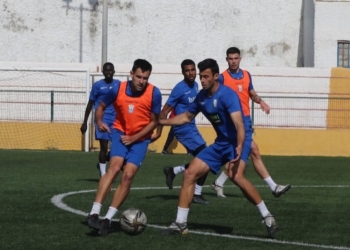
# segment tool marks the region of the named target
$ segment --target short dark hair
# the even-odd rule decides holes
[[[147,60],[143,59],[136,59],[134,62],[132,69],[133,73],[134,72],[139,68],[143,71],[142,72],[148,71],[152,72],[152,66]]]
[[[105,70],[103,69],[107,66],[111,66],[114,71],[114,67],[113,63],[109,62],[105,62],[107,63],[104,63],[102,71],[103,70]]]
[[[236,47],[231,47],[229,48],[228,48],[226,52],[226,56],[228,56],[230,54],[239,54],[240,55],[241,54],[240,50]]]
[[[209,58],[204,60],[200,62],[199,62],[197,66],[200,72],[201,72],[207,69],[211,69],[213,75],[217,73],[219,74],[219,67],[217,61],[213,59]]]
[[[184,71],[184,67],[190,65],[195,65],[195,62],[193,60],[189,59],[186,59],[182,61],[181,66],[182,71]]]

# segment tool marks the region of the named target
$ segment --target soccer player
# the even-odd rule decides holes
[[[80,129],[83,135],[87,129],[87,124],[88,118],[93,107],[96,110],[100,103],[103,98],[109,90],[113,88],[113,86],[119,83],[121,81],[113,79],[113,76],[115,72],[113,63],[108,62],[103,65],[103,72],[104,78],[94,83],[91,90],[88,104],[87,104],[86,108],[83,122]],[[100,145],[99,160],[97,167],[100,173],[101,178],[106,172],[106,166],[108,159],[108,144],[111,140],[111,136],[109,132],[103,131],[99,131],[96,126],[96,118],[95,121],[95,139],[99,141]],[[111,128],[111,127],[116,115],[113,105],[109,105],[104,112],[103,121],[106,124]]]
[[[255,103],[260,104],[261,109],[268,115],[270,111],[270,108],[255,91],[252,82],[251,76],[248,71],[240,69],[241,56],[239,48],[232,47],[226,50],[226,60],[228,64],[228,69],[223,72],[219,77],[219,83],[227,86],[234,90],[238,95],[242,105],[245,123],[248,127],[248,131],[253,132],[251,123],[249,101],[251,98]],[[254,168],[257,173],[267,184],[275,197],[279,197],[290,189],[292,185],[279,185],[274,182],[266,168],[262,160],[257,144],[252,140],[252,145],[251,156]],[[223,187],[225,182],[228,178],[227,165],[220,175],[212,185],[212,187],[217,193],[217,197],[226,197],[223,193]]]
[[[180,114],[184,113],[195,99],[198,92],[198,84],[195,80],[196,76],[196,67],[194,61],[186,58],[181,64],[182,73],[184,77],[182,81],[176,84],[161,112],[160,117],[161,119],[165,119],[170,111],[174,109],[176,114]],[[191,154],[195,156],[206,147],[206,143],[196,127],[195,120],[192,120],[190,123],[179,126],[174,126],[172,127],[174,135],[177,139],[187,150]],[[184,165],[173,167],[165,167],[163,170],[166,176],[166,183],[170,190],[173,188],[173,180],[177,174],[183,172],[188,167],[189,163]],[[210,204],[201,194],[206,175],[197,181],[194,195],[193,202],[200,204]]]
[[[266,226],[268,234],[271,235],[275,233],[277,229],[276,221],[267,208],[253,184],[245,178],[244,174],[249,154],[252,139],[250,135],[245,133],[245,127],[242,116],[242,110],[238,95],[231,89],[218,83],[219,69],[217,62],[212,59],[206,59],[198,64],[198,68],[200,72],[200,80],[203,88],[198,94],[196,98],[187,111],[170,119],[160,119],[160,125],[180,125],[191,122],[199,112],[202,112],[206,118],[210,121],[217,134],[217,137],[214,143],[201,151],[191,162],[189,166],[185,171],[180,193],[176,221],[169,225],[168,232],[179,234],[188,234],[187,220],[196,180],[210,171],[216,174],[220,169],[223,164],[229,162],[229,178],[237,185],[248,200],[258,208]]]
[[[96,116],[97,128],[101,131],[110,131],[110,127],[102,119],[104,112],[111,103],[116,110],[117,114],[111,131],[112,137],[110,165],[106,174],[100,180],[93,205],[87,219],[88,225],[92,228],[97,229],[100,235],[106,235],[111,221],[121,205],[127,197],[134,177],[139,169],[146,154],[153,130],[157,127],[161,108],[161,94],[158,88],[147,82],[152,72],[152,66],[148,61],[141,59],[135,60],[130,74],[132,80],[117,84],[108,92],[101,102],[96,111]],[[108,211],[103,220],[99,221],[99,216],[102,204],[110,190],[113,182],[123,169],[121,180],[114,193],[112,201]]]

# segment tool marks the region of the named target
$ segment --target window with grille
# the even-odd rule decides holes
[[[338,41],[338,67],[343,67],[350,68],[350,41],[346,41],[342,40],[340,41]]]

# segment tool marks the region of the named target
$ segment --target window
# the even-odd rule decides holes
[[[338,59],[337,66],[339,67],[343,67],[350,68],[350,41],[349,41],[342,40],[338,41]]]

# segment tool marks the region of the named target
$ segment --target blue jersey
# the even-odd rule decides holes
[[[120,81],[118,80],[112,79],[114,80],[110,83],[106,83],[104,79],[103,79],[94,83],[91,90],[89,99],[94,102],[94,109],[96,110],[102,100],[109,90],[113,88],[115,85],[120,83]],[[116,112],[113,106],[114,105],[108,105],[105,110],[103,118],[105,120],[114,120],[116,116]]]
[[[174,108],[176,116],[183,113],[186,112],[191,104],[195,99],[198,93],[198,83],[194,81],[193,85],[189,85],[183,80],[176,85],[171,92],[171,93],[166,103],[170,106]],[[189,124],[187,124],[179,126],[174,126],[175,131],[180,129],[185,131],[186,127],[191,127],[195,126],[195,120],[194,120]]]
[[[207,90],[201,90],[198,94],[194,102],[193,102],[188,110],[190,113],[195,114],[202,112],[205,117],[210,121],[214,128],[216,132],[217,136],[215,143],[222,145],[233,144],[237,143],[237,133],[236,128],[231,118],[230,114],[234,112],[242,112],[240,101],[238,96],[233,90],[228,87],[224,86],[220,84],[217,91],[210,97],[207,96]]]

